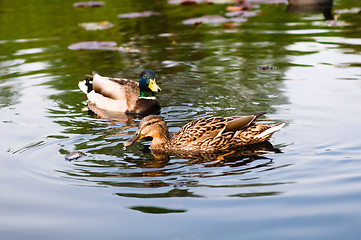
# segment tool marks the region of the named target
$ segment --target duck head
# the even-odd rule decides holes
[[[161,90],[159,86],[158,86],[156,82],[156,78],[155,73],[151,70],[146,70],[141,73],[139,83],[140,93],[140,97],[150,97],[155,96],[155,92],[160,92]]]
[[[154,149],[158,148],[162,146],[169,140],[168,135],[169,135],[167,126],[163,118],[157,115],[150,115],[143,118],[140,123],[137,132],[128,140],[124,143],[124,147],[127,147],[133,144],[143,138],[148,137],[152,137],[152,141],[150,147]]]

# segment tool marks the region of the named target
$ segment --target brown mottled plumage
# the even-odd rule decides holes
[[[233,149],[242,146],[254,144],[266,141],[270,138],[273,133],[286,125],[283,123],[272,125],[253,122],[259,117],[265,113],[260,113],[255,115],[240,117],[205,117],[194,120],[185,125],[176,133],[171,136],[168,132],[168,129],[162,117],[155,115],[151,115],[143,118],[139,125],[138,131],[123,145],[126,147],[145,137],[151,137],[153,138],[150,146],[152,150],[169,152],[186,151],[219,151]]]

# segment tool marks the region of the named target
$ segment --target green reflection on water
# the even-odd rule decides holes
[[[130,209],[139,211],[145,213],[156,214],[160,214],[177,213],[183,213],[187,211],[188,210],[176,209],[171,209],[158,207],[146,206],[133,206],[135,207],[130,207]]]

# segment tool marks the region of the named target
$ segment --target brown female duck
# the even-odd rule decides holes
[[[207,152],[228,150],[243,146],[259,143],[266,141],[271,137],[273,133],[283,127],[286,123],[281,123],[272,125],[253,122],[259,117],[265,113],[259,113],[251,116],[235,117],[205,117],[194,120],[185,125],[176,133],[172,135],[168,134],[168,129],[163,118],[157,115],[150,115],[142,119],[139,125],[137,132],[129,140],[124,143],[125,147],[129,146],[141,139],[145,137],[152,137],[150,148],[155,151],[170,152],[184,151]]]
[[[131,113],[147,115],[153,113],[159,112],[161,107],[155,96],[155,92],[161,91],[156,82],[156,77],[154,72],[150,70],[144,70],[140,76],[139,83],[131,80],[107,77],[103,77],[96,73],[91,77],[83,81],[79,82],[79,87],[87,96],[90,104],[94,105],[98,108],[110,111],[116,112]]]

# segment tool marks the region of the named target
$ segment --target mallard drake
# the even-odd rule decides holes
[[[162,117],[155,115],[150,115],[143,118],[140,123],[137,132],[129,140],[124,143],[124,147],[129,146],[141,139],[145,137],[152,137],[150,148],[155,151],[173,152],[182,151],[208,152],[234,149],[238,147],[259,143],[266,141],[270,138],[273,133],[283,127],[286,123],[281,123],[273,125],[253,122],[259,117],[265,113],[259,113],[251,116],[235,117],[205,117],[194,120],[183,126],[177,133],[170,135],[165,122]]]
[[[79,87],[87,96],[90,104],[94,104],[97,108],[104,109],[109,111],[131,113],[147,115],[153,113],[159,112],[161,107],[155,96],[155,92],[162,91],[156,82],[156,77],[154,72],[150,70],[144,70],[140,76],[139,83],[131,80],[107,77],[103,77],[96,73],[93,73],[93,75],[85,80],[78,83]]]

